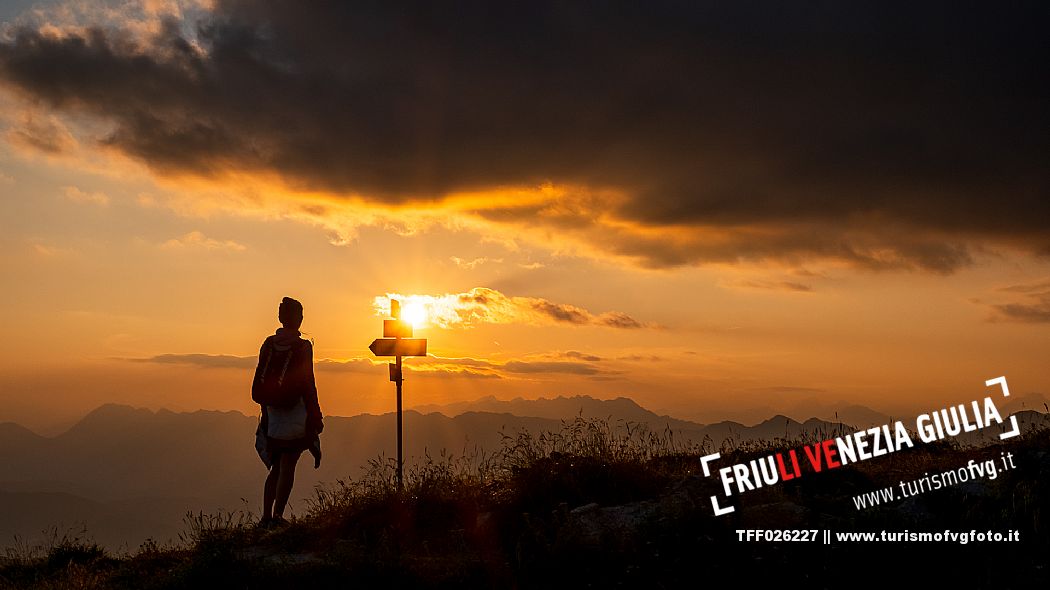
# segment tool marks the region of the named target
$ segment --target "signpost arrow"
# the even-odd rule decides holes
[[[389,338],[381,338],[373,341],[368,349],[376,356],[426,356],[427,343],[427,339]]]

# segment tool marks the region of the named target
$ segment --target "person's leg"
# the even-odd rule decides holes
[[[274,516],[278,518],[282,518],[294,482],[295,470],[301,451],[292,451],[281,454],[279,459],[280,463],[280,471],[277,478],[276,489],[276,496],[273,511]]]
[[[264,486],[264,494],[263,503],[262,520],[267,521],[273,517],[273,511],[280,471],[282,454],[278,454],[274,459],[265,481]]]

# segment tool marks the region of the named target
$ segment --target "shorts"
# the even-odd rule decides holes
[[[300,453],[310,448],[311,441],[305,437],[288,440],[275,438],[267,436],[267,449],[271,456],[275,458],[278,454],[285,453]]]

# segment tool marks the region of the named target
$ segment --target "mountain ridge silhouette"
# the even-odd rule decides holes
[[[49,526],[85,524],[101,543],[112,547],[136,545],[149,536],[158,540],[181,529],[181,519],[187,511],[257,510],[258,493],[265,471],[253,447],[257,418],[235,411],[199,410],[191,412],[157,411],[116,404],[103,404],[58,436],[44,437],[13,423],[0,423],[0,471],[9,477],[0,483],[0,545],[9,545],[16,534],[30,539]],[[452,456],[492,453],[514,432],[559,431],[578,416],[609,421],[611,427],[645,416],[654,416],[644,424],[658,435],[670,429],[677,444],[707,440],[715,450],[725,441],[769,440],[852,427],[814,418],[801,422],[779,414],[755,425],[724,421],[705,425],[654,414],[628,398],[602,400],[578,396],[532,406],[535,413],[543,413],[560,404],[568,410],[581,401],[587,408],[559,419],[469,410],[451,417],[439,412],[405,411],[405,460],[409,470],[426,456],[437,457],[443,449]],[[325,456],[319,471],[300,464],[292,509],[302,508],[303,497],[311,497],[314,485],[360,476],[369,460],[389,461],[395,450],[393,413],[327,417],[322,442]],[[1022,422],[1045,419],[1043,414],[1029,411],[1021,415]],[[519,411],[528,412],[528,406],[519,403]]]

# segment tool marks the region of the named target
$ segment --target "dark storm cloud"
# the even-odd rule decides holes
[[[944,273],[971,263],[973,248],[988,241],[1049,253],[1047,163],[1050,159],[1047,4],[975,5],[952,3],[820,3],[585,2],[471,3],[221,2],[200,22],[168,24],[145,44],[112,27],[59,38],[18,26],[0,47],[0,76],[31,99],[67,113],[102,118],[113,126],[103,142],[163,172],[214,176],[230,170],[276,172],[294,186],[357,194],[387,202],[436,198],[451,191],[549,182],[617,190],[625,199],[536,218],[534,208],[495,209],[479,213],[498,222],[540,224],[581,237],[602,250],[657,267],[714,261],[836,259],[867,268],[915,268]],[[601,214],[639,227],[677,229],[674,241],[652,233],[620,233],[599,221]],[[689,239],[712,226],[727,231],[720,240]]]

